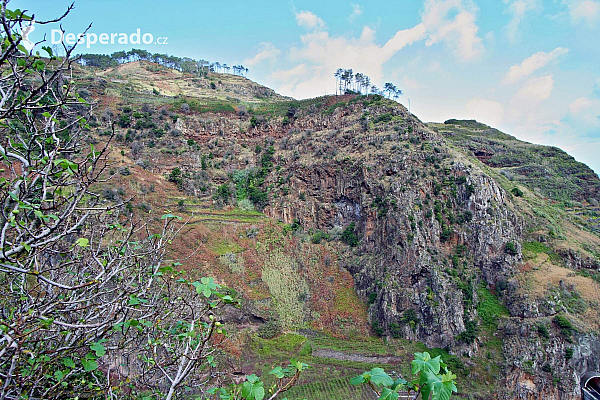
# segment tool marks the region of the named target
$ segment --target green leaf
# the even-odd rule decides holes
[[[212,277],[204,277],[198,282],[194,282],[191,284],[195,287],[198,294],[203,294],[206,298],[210,297],[214,293],[215,295],[220,285],[215,284]]]
[[[76,245],[77,245],[84,248],[89,247],[89,239],[85,238],[79,238],[78,240],[77,238]]]
[[[93,371],[97,369],[99,365],[98,364],[94,359],[85,358],[81,361],[85,371],[88,372],[89,372]]]
[[[430,399],[431,393],[432,393],[432,389],[429,385],[425,384],[421,386],[421,398],[424,399]]]
[[[54,376],[56,380],[60,381],[64,378],[65,374],[61,370],[57,370],[54,372]]]
[[[255,400],[263,400],[263,399],[265,395],[265,391],[263,386],[259,386],[255,388]]]
[[[366,380],[364,376],[362,374],[351,379],[350,380],[350,384],[353,385],[358,385],[366,382]]]
[[[400,394],[386,387],[384,387],[382,391],[381,395],[378,400],[398,400]]]
[[[265,391],[263,386],[263,382],[255,375],[253,374],[247,377],[247,381],[242,384],[242,397],[247,400],[262,400],[265,395]]]
[[[431,388],[432,396],[432,400],[446,400],[450,399],[452,392],[456,392],[456,387],[454,383],[456,376],[450,372],[442,376],[429,371],[425,373],[427,377],[427,387]]]
[[[398,388],[403,389],[404,389],[407,387],[408,383],[405,379],[399,378],[395,380],[392,386],[392,389],[397,390]]]
[[[165,273],[173,272],[175,270],[170,266],[163,266],[159,268],[159,270],[160,272]]]
[[[370,372],[371,379],[370,377],[370,379],[373,384],[380,386],[380,385],[387,386],[391,386],[394,382],[394,380],[381,368],[373,368]]]
[[[132,306],[141,304],[140,298],[139,300],[136,295],[130,295],[128,301],[128,305]]]
[[[285,375],[283,370],[281,366],[280,368],[279,366],[269,372],[269,374],[274,375],[278,378],[280,379],[284,378]]]
[[[48,57],[53,57],[53,49],[52,51],[51,47],[47,46],[42,46],[42,49],[50,56]]]
[[[432,359],[428,352],[424,352],[422,353],[415,353],[415,358],[412,362],[412,373],[416,374],[427,371],[432,371],[436,374],[438,374],[440,370],[440,355]]]
[[[76,365],[72,359],[68,357],[62,359],[62,362],[65,367],[71,368],[75,368],[76,366]]]
[[[93,343],[90,347],[91,350],[94,351],[97,357],[101,357],[106,354],[106,350],[105,346],[103,346],[102,342],[98,341],[100,342]]]

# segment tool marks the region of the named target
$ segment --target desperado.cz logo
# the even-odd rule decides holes
[[[69,45],[73,45],[77,44],[81,45],[85,44],[88,49],[94,44],[101,44],[105,45],[110,44],[117,44],[126,45],[130,44],[134,45],[145,44],[147,45],[152,44],[167,45],[168,37],[159,37],[155,40],[153,35],[150,33],[146,33],[142,34],[140,29],[137,30],[129,35],[125,33],[100,33],[99,35],[95,33],[78,34],[70,33],[66,33],[58,29],[51,29],[51,44],[59,44],[63,42]]]

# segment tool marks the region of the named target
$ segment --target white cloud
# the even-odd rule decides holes
[[[554,84],[554,80],[552,75],[529,79],[511,99],[511,103],[526,105],[531,106],[549,98],[553,89]]]
[[[465,106],[469,117],[467,118],[473,118],[480,122],[484,123],[493,127],[499,127],[503,120],[504,110],[503,105],[498,102],[479,98],[475,98],[467,102]]]
[[[311,30],[320,30],[325,28],[325,24],[322,19],[313,13],[309,11],[303,11],[296,13],[296,20],[299,26],[301,26]]]
[[[591,100],[584,97],[581,97],[576,100],[569,105],[569,113],[574,115],[581,114],[581,112],[587,109],[592,106],[592,102]]]
[[[421,88],[417,80],[411,78],[403,77],[402,80],[403,85],[406,89],[415,91]]]
[[[480,55],[483,50],[482,40],[478,35],[479,29],[475,22],[475,17],[477,10],[470,0],[426,0],[420,23],[410,28],[399,30],[383,45],[376,43],[374,29],[364,26],[360,37],[331,36],[327,30],[325,23],[316,15],[309,11],[296,12],[296,20],[299,25],[310,30],[300,37],[300,45],[290,48],[288,55],[288,60],[298,65],[304,65],[303,70],[289,69],[295,71],[295,81],[277,89],[283,94],[301,98],[322,95],[325,88],[333,88],[333,72],[340,67],[352,68],[368,75],[374,84],[381,85],[383,78],[383,65],[402,49],[416,42],[425,41],[427,46],[432,46],[437,43],[441,43],[457,58],[464,61],[473,59]],[[271,77],[275,79],[286,71],[279,71]]]
[[[583,22],[591,26],[595,25],[600,19],[600,1],[590,0],[584,0],[582,1],[570,1],[567,3],[569,8],[569,14],[573,23],[578,24]]]
[[[587,130],[600,128],[600,100],[596,99],[592,99],[584,97],[580,97],[568,105],[568,114],[564,121],[570,124]]]
[[[249,66],[253,66],[258,64],[263,61],[268,60],[275,60],[281,51],[275,47],[272,43],[263,42],[259,44],[260,48],[259,52],[252,57],[244,60],[242,64]]]
[[[274,81],[281,82],[278,90],[280,93],[285,95],[294,93],[294,89],[300,78],[306,75],[308,70],[305,64],[300,64],[295,67],[291,69],[287,70],[278,70],[272,73],[271,77]]]
[[[363,11],[361,6],[357,4],[353,3],[351,3],[350,6],[352,10],[352,13],[349,15],[348,20],[349,22],[353,22],[355,20],[361,15]]]
[[[301,76],[305,74],[308,70],[305,64],[300,64],[293,68],[288,70],[281,70],[275,71],[272,75],[273,78],[277,80],[284,81],[296,79]]]
[[[430,46],[441,41],[462,60],[470,60],[475,58],[480,55],[483,50],[482,40],[478,35],[479,28],[475,22],[475,16],[477,9],[472,3],[468,2],[465,3],[461,0],[427,0],[422,18],[422,24],[424,24],[428,32],[428,37],[425,45]],[[447,18],[452,12],[457,12],[453,19]]]
[[[548,129],[549,121],[544,121],[539,111],[539,105],[551,96],[554,86],[554,80],[552,75],[548,75],[541,77],[528,79],[512,97],[509,102],[507,117],[509,121],[518,125],[520,130],[529,130],[531,134],[537,132],[543,132]]]
[[[556,60],[558,57],[567,53],[569,49],[558,47],[549,53],[541,52],[536,53],[526,59],[520,64],[511,66],[507,74],[502,81],[504,85],[514,83],[527,77],[536,71],[542,68],[552,61]]]
[[[507,13],[511,14],[511,18],[509,22],[506,27],[506,32],[508,37],[511,42],[515,42],[518,36],[519,26],[525,17],[526,13],[530,11],[534,10],[538,8],[536,0],[504,0],[504,4],[508,4]]]

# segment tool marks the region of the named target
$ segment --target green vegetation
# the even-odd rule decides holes
[[[513,255],[513,256],[518,254],[517,246],[512,242],[507,242],[505,245],[505,252],[508,254]]]
[[[548,329],[544,324],[541,323],[537,325],[537,331],[539,335],[545,339],[549,339],[550,337],[550,335]]]
[[[359,242],[358,238],[355,232],[355,223],[351,222],[343,231],[341,235],[341,240],[348,245],[352,247],[355,247]]]
[[[480,287],[477,292],[478,296],[478,303],[477,308],[478,314],[482,321],[482,325],[488,332],[493,333],[497,330],[498,320],[500,317],[508,315],[508,310],[500,303],[499,299],[495,296],[485,287]]]
[[[517,187],[514,187],[511,191],[512,194],[517,197],[523,197],[524,194],[522,190]]]
[[[527,251],[535,254],[546,253],[548,253],[547,254],[551,252],[550,248],[544,244],[539,242],[524,242],[522,246],[523,251]]]
[[[301,327],[303,324],[305,313],[305,303],[309,290],[308,285],[301,275],[297,273],[297,266],[295,261],[281,252],[273,252],[269,254],[262,272],[262,279],[268,287],[270,292],[274,299],[274,306],[279,316],[279,320],[283,329],[289,329]]]
[[[234,106],[231,102],[219,100],[200,99],[188,97],[181,97],[172,102],[172,110],[177,111],[181,109],[182,105],[186,104],[191,110],[196,112],[203,113],[220,113],[218,112],[227,113],[234,113],[235,111]]]
[[[376,392],[380,399],[398,400],[400,392],[406,392],[410,395],[411,392],[420,393],[423,399],[429,399],[436,400],[449,399],[457,390],[455,382],[457,376],[453,374],[439,356],[432,358],[428,352],[415,353],[415,357],[412,363],[412,372],[417,378],[413,381],[408,381],[402,378],[393,379],[381,368],[374,368],[350,380],[350,383],[354,385],[367,384]]]
[[[560,328],[562,334],[566,337],[570,337],[571,334],[573,330],[573,327],[569,319],[561,315],[557,315],[553,318],[553,322]]]
[[[573,348],[569,348],[571,347],[565,349],[565,359],[568,360],[572,359],[574,352]]]
[[[457,340],[464,343],[469,344],[473,343],[477,338],[479,334],[479,328],[476,321],[470,320],[466,320],[465,323],[465,330],[456,336]]]

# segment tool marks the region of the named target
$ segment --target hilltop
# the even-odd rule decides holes
[[[210,275],[238,292],[244,300],[242,311],[232,310],[223,317],[233,335],[228,345],[233,371],[258,372],[291,355],[317,366],[287,398],[346,398],[350,394],[370,398],[368,393],[352,393],[346,378],[376,363],[407,372],[412,352],[430,349],[433,354],[443,354],[459,377],[459,398],[577,398],[578,377],[588,370],[600,368],[600,290],[600,178],[560,149],[530,144],[475,121],[450,120],[443,123],[424,124],[400,104],[378,95],[326,96],[297,102],[240,76],[214,73],[198,77],[141,60],[106,69],[79,67],[75,72],[81,96],[95,103],[89,141],[99,143],[109,136],[114,123],[117,141],[111,171],[117,178],[101,192],[106,200],[133,198],[127,207],[134,215],[151,218],[167,208],[189,220],[172,251],[189,275]]]

